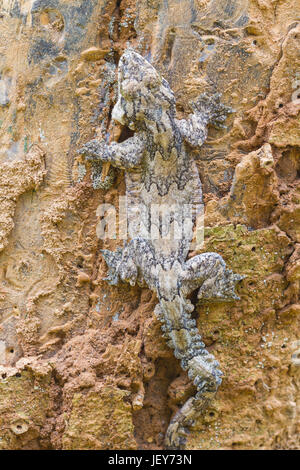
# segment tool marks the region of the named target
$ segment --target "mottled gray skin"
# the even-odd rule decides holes
[[[166,206],[192,204],[197,208],[202,207],[201,184],[196,166],[191,156],[191,147],[200,147],[206,139],[208,122],[220,127],[231,110],[220,103],[218,95],[202,95],[193,106],[194,113],[185,120],[176,120],[175,97],[169,85],[143,57],[131,50],[127,50],[122,56],[119,63],[119,96],[112,115],[113,119],[135,131],[134,136],[121,143],[114,142],[109,145],[97,140],[89,141],[80,151],[88,159],[110,162],[114,167],[125,169],[128,204],[132,207],[139,203],[149,215],[151,204],[162,204]],[[198,288],[198,301],[216,300],[220,301],[238,299],[234,291],[235,285],[242,277],[227,269],[223,258],[218,253],[204,253],[187,260],[193,233],[193,224],[188,224],[181,239],[166,239],[162,237],[161,229],[156,239],[141,235],[151,228],[151,216],[141,220],[141,231],[138,237],[132,237],[123,248],[114,252],[102,250],[109,269],[107,280],[112,284],[125,281],[131,284],[146,285],[157,294],[159,301],[155,312],[161,322],[164,336],[197,388],[197,395],[189,399],[171,420],[166,434],[165,443],[168,448],[183,448],[186,440],[186,429],[207,406],[219,387],[222,375],[219,364],[205,348],[191,315],[195,307],[187,297]],[[176,221],[171,220],[171,228]]]

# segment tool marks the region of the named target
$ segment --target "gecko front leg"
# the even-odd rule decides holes
[[[200,147],[206,140],[208,132],[207,127],[209,123],[213,125],[217,128],[225,128],[224,124],[223,124],[229,114],[235,111],[233,109],[221,103],[220,99],[221,95],[217,93],[211,96],[204,93],[194,102],[191,102],[191,106],[194,112],[193,114],[190,114],[187,120],[176,120],[176,123],[182,136],[187,143],[193,147]]]
[[[138,133],[121,143],[113,142],[111,144],[107,144],[96,139],[94,139],[85,144],[78,152],[80,154],[84,156],[88,160],[98,160],[109,163],[115,167],[129,171],[135,169],[140,165],[143,155],[145,147],[145,141],[141,133]]]

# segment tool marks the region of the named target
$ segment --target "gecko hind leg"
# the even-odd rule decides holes
[[[115,252],[108,250],[101,250],[102,253],[108,267],[108,273],[105,279],[112,285],[117,285],[120,280],[125,282],[129,282],[131,285],[135,285],[138,275],[138,269],[134,261],[134,259],[130,244],[127,244],[123,250],[119,246]]]
[[[104,280],[108,281],[109,284],[113,285],[117,285],[119,281],[120,278],[118,270],[118,267],[120,263],[122,258],[122,253],[123,251],[119,246],[115,252],[106,249],[100,250],[103,255],[103,256],[108,267],[108,271],[107,276]]]
[[[198,294],[197,296],[199,301],[215,300],[224,301],[240,300],[235,291],[236,284],[246,276],[235,274],[229,269],[227,269],[226,264],[222,257],[216,253],[205,253],[203,254],[197,255],[190,259],[185,264],[185,268],[183,273],[181,282],[182,286],[182,291],[186,295],[199,288]]]
[[[151,279],[151,267],[155,266],[155,257],[151,245],[147,240],[140,237],[134,238],[121,249],[119,246],[115,252],[107,250],[101,250],[109,269],[107,278],[106,279],[110,284],[115,285],[119,282],[119,280],[126,282],[133,286],[137,283],[140,285],[144,285],[144,280],[150,287],[154,288],[155,284]]]

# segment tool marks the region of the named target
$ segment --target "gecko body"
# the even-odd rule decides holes
[[[216,300],[231,301],[238,298],[235,292],[235,285],[243,277],[228,270],[222,257],[216,253],[204,253],[188,259],[196,217],[203,209],[201,183],[196,165],[191,156],[191,148],[202,146],[207,136],[207,124],[222,125],[231,109],[220,103],[219,95],[208,96],[204,93],[193,105],[193,113],[185,120],[176,119],[176,103],[174,95],[168,83],[147,60],[132,50],[127,50],[120,59],[118,73],[118,100],[113,109],[112,119],[134,131],[134,135],[121,143],[114,142],[109,145],[98,140],[93,140],[84,145],[80,151],[87,159],[103,161],[125,170],[127,203],[129,216],[129,239],[122,248],[116,251],[102,250],[109,269],[107,278],[110,283],[128,282],[132,285],[146,285],[156,293],[159,301],[154,311],[161,322],[164,336],[197,388],[197,394],[188,400],[172,419],[166,432],[165,443],[168,448],[181,448],[185,445],[187,429],[205,409],[215,394],[221,382],[222,373],[214,356],[207,351],[196,326],[196,321],[190,317],[194,307],[189,297],[196,289],[198,301]]]

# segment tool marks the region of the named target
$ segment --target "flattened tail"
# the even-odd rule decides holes
[[[215,360],[214,356],[207,351],[196,326],[196,321],[190,317],[194,308],[190,301],[178,295],[171,301],[167,301],[161,298],[159,303],[155,309],[155,313],[161,322],[163,334],[167,339],[167,343],[174,351],[174,356],[180,360],[182,368],[188,371],[188,376],[193,382],[197,389],[196,395],[190,398],[174,416],[171,420],[165,436],[165,444],[168,449],[183,449],[185,445],[188,427],[192,425],[196,418],[203,413],[215,395],[221,383],[222,372],[219,369],[219,363]]]

